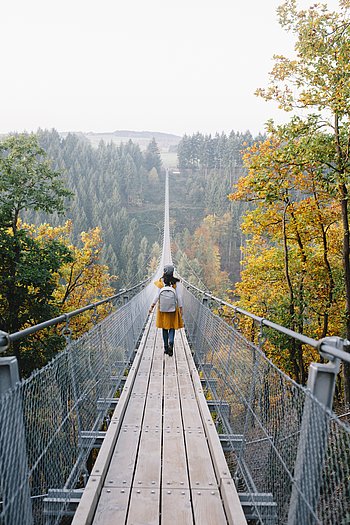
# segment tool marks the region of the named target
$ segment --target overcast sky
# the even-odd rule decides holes
[[[116,129],[162,131],[181,135],[198,131],[208,133],[250,130],[254,134],[264,130],[264,123],[271,117],[280,122],[286,119],[285,114],[273,103],[268,103],[254,95],[255,88],[267,86],[273,53],[291,55],[293,48],[291,37],[278,25],[276,9],[282,0],[116,0],[6,0],[2,3],[0,23],[1,67],[0,98],[0,132],[35,130],[39,127],[64,131],[112,131]],[[298,6],[308,6],[315,2],[301,1]],[[333,8],[338,4],[335,0],[329,0],[328,5]]]

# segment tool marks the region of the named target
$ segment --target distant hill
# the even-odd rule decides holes
[[[112,132],[102,132],[98,133],[94,132],[73,132],[88,139],[92,145],[97,147],[100,141],[111,142],[118,144],[131,140],[136,143],[144,150],[152,139],[154,137],[161,152],[175,152],[178,144],[182,137],[173,134],[160,132],[144,131],[121,130],[117,130]],[[60,135],[64,137],[69,133],[67,132],[61,132]]]

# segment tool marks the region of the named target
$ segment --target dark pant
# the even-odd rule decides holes
[[[168,347],[169,343],[173,345],[174,341],[175,331],[173,328],[168,330],[163,328],[162,331],[163,339],[165,348],[166,347]]]

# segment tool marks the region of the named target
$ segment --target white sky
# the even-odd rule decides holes
[[[275,103],[268,103],[254,95],[255,88],[267,86],[273,53],[291,55],[293,49],[291,36],[283,31],[277,21],[276,8],[282,0],[123,0],[3,0],[0,18],[1,73],[0,88],[0,133],[53,127],[60,131],[112,131],[117,129],[162,131],[181,135],[198,131],[208,133],[250,130],[254,134],[264,130],[264,124],[270,117],[281,123],[287,118]],[[329,0],[329,8],[336,9],[337,1]],[[297,4],[304,7],[314,3],[303,0]]]

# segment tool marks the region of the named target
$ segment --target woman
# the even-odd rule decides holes
[[[158,303],[156,321],[156,327],[162,329],[162,332],[164,344],[164,353],[170,356],[173,356],[173,348],[174,344],[175,330],[183,327],[184,325],[182,317],[182,311],[183,307],[182,298],[176,285],[180,280],[173,275],[174,269],[173,265],[169,264],[164,267],[163,277],[154,283],[159,288],[150,307],[149,312],[150,314],[158,301],[159,304],[161,291],[163,287],[172,287],[175,291],[176,301],[174,306],[175,310],[173,311],[162,311]]]

